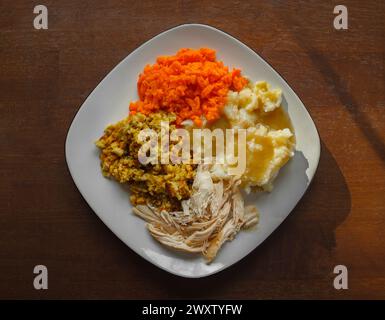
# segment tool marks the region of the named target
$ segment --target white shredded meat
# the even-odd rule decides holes
[[[166,246],[183,251],[195,253],[202,253],[209,263],[214,259],[222,245],[227,241],[231,241],[240,230],[250,227],[258,223],[259,212],[255,206],[244,206],[244,201],[239,186],[241,182],[240,177],[228,176],[224,179],[212,178],[209,164],[199,165],[193,185],[193,191],[190,199],[182,201],[182,211],[169,212],[145,205],[138,205],[133,209],[134,213],[146,221],[148,230],[155,239]]]

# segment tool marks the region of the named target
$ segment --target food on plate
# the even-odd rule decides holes
[[[180,250],[194,253],[198,252],[203,254],[207,261],[212,261],[225,241],[232,240],[241,229],[249,228],[258,222],[258,212],[255,206],[244,206],[244,202],[239,188],[240,182],[239,177],[227,177],[227,179],[219,179],[213,180],[209,166],[202,165],[198,167],[193,186],[193,191],[190,199],[181,201],[183,210],[179,211],[170,212],[147,206],[137,206],[133,212],[148,222],[147,227],[153,237],[164,245]]]
[[[294,132],[289,118],[282,108],[282,93],[280,89],[276,89],[272,90],[267,82],[261,81],[254,83],[250,81],[246,87],[239,92],[229,92],[223,115],[232,128],[242,128],[247,129],[246,148],[246,171],[242,178],[242,186],[248,190],[252,187],[257,187],[267,191],[272,191],[272,182],[277,175],[281,167],[294,155],[294,149],[295,145]]]
[[[140,113],[128,116],[127,118],[107,127],[102,137],[95,143],[100,149],[101,168],[104,176],[113,178],[120,183],[129,185],[131,193],[130,199],[133,205],[144,204],[149,200],[151,204],[164,209],[176,209],[180,208],[180,200],[189,198],[192,189],[192,185],[196,170],[196,166],[188,164],[175,164],[171,163],[167,164],[151,164],[143,165],[138,158],[138,152],[140,148],[144,143],[138,140],[138,136],[141,130],[150,129],[160,132],[161,128],[161,121],[168,121],[170,124],[170,130],[174,129],[175,115],[162,112],[158,113],[153,113],[146,116]],[[157,153],[157,157],[161,156]]]
[[[139,76],[137,87],[139,100],[131,102],[129,116],[117,123],[106,128],[104,134],[96,143],[100,150],[101,167],[103,174],[129,187],[133,212],[147,222],[147,228],[153,238],[168,247],[186,252],[202,254],[208,262],[213,261],[224,243],[233,240],[237,233],[258,223],[259,211],[255,205],[245,205],[242,193],[272,191],[274,180],[283,166],[293,157],[295,148],[295,134],[288,115],[282,106],[284,101],[281,89],[272,87],[265,81],[253,82],[245,77],[238,68],[231,70],[216,58],[215,50],[206,48],[196,49],[181,49],[175,55],[158,57],[155,64],[146,66]],[[211,157],[196,157],[196,145],[190,143],[192,133],[201,130],[222,129],[228,143],[227,131],[234,133],[234,148],[238,152],[229,156],[227,147],[222,149],[213,146]],[[233,174],[233,164],[229,159],[236,157],[240,158],[244,154],[245,162],[244,171]],[[179,162],[174,162],[179,151],[184,155]],[[244,143],[239,142],[240,137],[244,137]],[[166,132],[163,123],[168,123]],[[187,131],[187,136],[179,134]],[[144,140],[144,131],[148,134]]]
[[[147,65],[138,80],[138,88],[139,100],[130,104],[130,112],[133,113],[139,112],[147,114],[162,110],[175,113],[177,116],[176,124],[180,124],[184,120],[189,119],[193,120],[196,125],[200,126],[203,120],[212,121],[219,119],[226,99],[227,94],[230,89],[239,91],[247,84],[248,80],[240,75],[240,70],[235,69],[231,71],[220,61],[216,61],[215,51],[207,48],[202,48],[198,50],[188,49],[182,49],[174,56],[165,56],[159,57],[154,65]]]

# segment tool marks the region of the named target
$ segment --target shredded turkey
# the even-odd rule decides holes
[[[205,164],[199,166],[193,184],[191,197],[187,200],[182,201],[182,211],[170,212],[145,205],[138,205],[133,209],[134,213],[146,221],[148,230],[155,239],[166,246],[183,251],[195,253],[202,253],[209,263],[214,259],[222,245],[227,241],[233,240],[236,234],[242,229],[248,228],[258,223],[259,212],[255,206],[245,206],[243,198],[239,188],[241,181],[240,177],[230,176],[219,179],[210,173],[210,165]]]

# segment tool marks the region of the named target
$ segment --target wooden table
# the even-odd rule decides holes
[[[0,298],[7,298],[337,298],[385,298],[385,154],[384,3],[380,1],[344,1],[349,11],[349,30],[339,32],[333,28],[333,8],[337,3],[314,1],[104,1],[44,1],[49,13],[49,30],[34,30],[33,25],[33,1],[3,0],[0,5],[0,135]],[[245,43],[265,58],[288,82],[306,105],[317,126],[322,142],[321,158],[316,176],[309,190],[286,221],[257,249],[239,263],[214,276],[195,280],[179,278],[154,267],[125,246],[96,216],[81,197],[69,174],[64,155],[64,143],[70,123],[85,98],[112,68],[136,47],[160,32],[177,25],[190,22],[205,23],[226,31]],[[49,289],[37,291],[33,287],[33,266],[45,264],[49,271]],[[349,290],[333,289],[333,267],[339,264],[347,265],[349,273]]]

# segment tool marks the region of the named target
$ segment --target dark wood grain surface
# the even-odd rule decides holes
[[[0,298],[330,298],[385,298],[385,156],[384,1],[343,1],[349,11],[349,30],[337,32],[333,27],[333,8],[340,1],[104,1],[34,1],[2,0],[0,4],[0,292]],[[157,268],[138,256],[120,241],[96,216],[81,197],[69,174],[64,157],[64,144],[67,131],[76,112],[87,96],[115,65],[139,45],[164,30],[188,22],[205,23],[226,31],[245,43],[265,58],[288,82],[306,105],[317,126],[322,142],[322,149],[318,172],[309,190],[286,221],[261,246],[240,262],[226,270],[208,278],[193,280],[176,277]],[[49,289],[37,291],[32,287],[33,267],[38,264],[47,265],[49,272]],[[42,3],[49,8],[49,30],[33,29],[33,6]],[[336,291],[333,287],[333,267],[339,264],[347,265],[349,272],[349,289]]]

